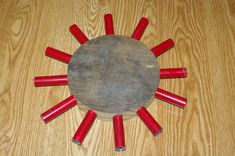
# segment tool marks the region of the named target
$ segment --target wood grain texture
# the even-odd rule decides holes
[[[49,0],[45,1],[39,0],[0,0],[0,7],[0,145],[0,156],[15,155],[35,155],[122,155],[203,155],[234,155],[235,151],[235,40],[235,4],[234,0],[132,0],[91,0],[87,1],[77,0],[66,1],[62,0]],[[71,24],[76,23],[90,39],[105,34],[103,15],[108,12],[113,14],[115,33],[130,36],[142,15],[150,18],[150,23],[141,40],[150,48],[170,37],[175,40],[175,47],[168,52],[158,58],[160,67],[188,67],[188,79],[161,80],[160,87],[188,98],[188,104],[185,111],[156,99],[148,109],[162,126],[164,132],[155,139],[142,122],[137,117],[124,122],[127,150],[123,152],[115,152],[112,126],[111,122],[96,121],[84,142],[82,146],[77,146],[70,141],[84,115],[76,107],[46,125],[41,120],[39,115],[49,108],[70,95],[68,86],[38,88],[34,88],[32,80],[35,75],[56,75],[66,73],[67,65],[44,56],[44,50],[48,45],[64,51],[74,52],[79,45],[67,29]]]

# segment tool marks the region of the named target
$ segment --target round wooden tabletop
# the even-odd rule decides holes
[[[135,116],[137,109],[142,105],[148,105],[152,99],[155,90],[159,83],[159,67],[156,59],[150,50],[142,43],[129,37],[114,35],[108,35],[104,36],[98,37],[89,41],[85,44],[79,47],[70,60],[68,68],[69,88],[72,95],[74,95],[79,102],[78,106],[83,110],[91,109],[95,111],[100,119],[112,119],[112,116],[119,113],[123,115],[125,119]]]

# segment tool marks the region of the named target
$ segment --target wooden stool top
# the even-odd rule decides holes
[[[137,109],[142,105],[148,105],[151,100],[156,89],[159,83],[159,67],[156,59],[150,50],[142,43],[129,37],[114,35],[107,35],[92,39],[85,44],[79,47],[72,57],[69,63],[68,69],[69,87],[71,94],[75,96],[79,102],[78,106],[83,110],[93,109],[101,119],[112,119],[112,116],[118,113],[123,115],[125,119],[134,116]]]

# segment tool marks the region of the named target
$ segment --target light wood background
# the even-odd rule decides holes
[[[30,156],[53,155],[59,156],[70,155],[96,155],[107,156],[114,155],[170,155],[174,156],[191,155],[224,155],[234,155],[235,151],[235,0],[122,0],[70,0],[0,0],[0,156],[10,155],[19,156],[25,155]],[[130,36],[141,16],[149,17],[150,23],[141,41],[150,47],[168,38],[174,38],[176,47],[158,58],[161,67],[188,67],[188,79],[161,80],[160,87],[188,98],[188,104],[185,110],[180,109],[159,100],[155,100],[148,109],[165,130],[159,137],[154,138],[142,122],[137,117],[124,122],[127,151],[121,152],[114,152],[114,145],[112,123],[97,120],[89,133],[82,146],[77,146],[70,141],[83,117],[83,113],[76,107],[67,112],[51,122],[45,125],[39,117],[41,113],[70,95],[67,86],[38,88],[33,87],[33,77],[37,75],[48,75],[65,74],[67,70],[67,65],[44,56],[44,50],[48,45],[72,54],[79,45],[69,32],[68,27],[75,22],[90,39],[104,34],[104,28],[103,15],[109,12],[113,14],[116,34],[126,35]]]

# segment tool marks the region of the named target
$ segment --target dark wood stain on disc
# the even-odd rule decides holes
[[[125,117],[134,115],[137,108],[142,105],[147,103],[152,97],[159,82],[159,68],[156,59],[148,48],[143,44],[131,38],[117,35],[111,35],[107,36],[102,36],[91,40],[87,43],[78,48],[78,50],[73,55],[68,67],[69,85],[71,93],[83,104],[78,104],[83,110],[92,109],[97,112],[99,117],[107,119],[118,113],[123,114]]]

